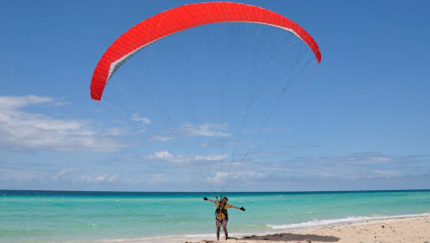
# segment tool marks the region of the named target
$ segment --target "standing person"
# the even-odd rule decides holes
[[[227,203],[228,199],[227,197],[223,197],[221,201],[217,201],[209,199],[206,197],[202,198],[206,201],[209,201],[215,203],[217,208],[215,212],[216,216],[217,237],[218,242],[219,241],[220,227],[223,226],[223,229],[225,233],[225,237],[226,241],[228,239],[227,224],[228,220],[228,216],[227,209],[230,208],[238,209],[244,211],[246,209],[242,206],[241,208],[228,204]]]

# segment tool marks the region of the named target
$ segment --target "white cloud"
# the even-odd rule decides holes
[[[259,171],[275,171],[284,173],[286,175],[293,176],[300,175],[304,177],[316,178],[339,179],[352,180],[356,181],[372,179],[393,179],[410,175],[416,175],[424,168],[428,168],[430,164],[429,156],[423,155],[418,155],[398,156],[388,155],[378,152],[361,152],[342,156],[324,157],[295,157],[280,161],[273,161],[270,165],[265,167],[261,164],[254,164],[254,168]]]
[[[229,177],[229,173],[225,172],[216,172],[214,177],[208,177],[206,178],[206,182],[214,184],[219,184],[224,183],[227,177],[228,175]]]
[[[372,175],[370,175],[370,177],[383,178],[389,178],[400,177],[400,175],[397,171],[389,170],[372,170]]]
[[[104,135],[98,134],[89,126],[90,122],[85,120],[69,119],[58,119],[44,114],[27,112],[23,108],[31,105],[54,104],[55,100],[49,97],[41,97],[32,95],[30,96],[0,96],[0,149],[15,150],[15,151],[26,150],[43,150],[66,151],[86,150],[101,151],[116,151],[128,145],[120,142],[111,134]]]
[[[202,156],[196,155],[198,156],[192,156],[192,158],[196,161],[200,161],[204,160],[209,161],[219,161],[226,158],[227,156],[227,155],[211,154],[213,155]]]
[[[27,96],[0,96],[0,111],[14,110],[27,106],[31,105],[35,105],[43,103],[50,103],[54,101],[54,99],[49,97],[44,97],[38,96],[31,95]]]
[[[154,155],[150,155],[146,158],[151,159],[155,159],[166,160],[170,160],[175,157],[172,155],[167,151],[164,151],[160,152],[155,152]],[[177,156],[180,157],[182,156]]]
[[[75,171],[76,171],[76,169],[66,168],[68,169],[64,169],[60,171],[55,174],[54,179],[58,180],[59,179],[62,177],[65,177],[63,176],[68,175]]]
[[[386,156],[378,152],[366,152],[364,153],[354,153],[346,157],[343,157],[343,159],[351,161],[351,163],[364,164],[377,164],[386,163],[392,161],[393,158],[389,156]]]
[[[186,136],[210,136],[227,137],[231,136],[231,134],[221,131],[227,129],[227,124],[211,124],[193,125],[190,123],[183,123],[182,125],[172,131]]]
[[[59,101],[60,102],[55,102],[54,105],[56,106],[60,106],[72,104],[71,102]]]
[[[133,115],[132,113],[132,117],[131,120],[134,121],[141,122],[143,124],[150,124],[151,122],[151,120],[147,118],[143,117],[140,117],[138,113],[134,113]]]
[[[207,177],[205,181],[211,184],[221,184],[226,183],[226,184],[234,182],[238,182],[238,181],[242,183],[250,184],[250,182],[254,183],[255,180],[260,179],[260,180],[268,177],[269,175],[268,174],[253,172],[255,171],[244,171],[236,172],[236,173],[233,171],[228,173],[226,172],[217,172],[214,177]]]
[[[232,147],[239,146],[242,144],[238,142],[234,142],[230,140],[232,139],[223,138],[222,139],[218,139],[211,141],[200,144],[199,147],[203,148],[210,147],[217,147],[228,146]]]
[[[183,163],[207,161],[221,161],[221,160],[226,158],[228,156],[224,155],[221,155],[215,154],[203,156],[199,155],[190,155],[186,156],[180,155],[173,155],[171,154],[167,151],[163,151],[159,152],[156,152],[152,155],[147,156],[144,158],[151,160],[159,160],[167,162],[176,163]]]
[[[163,136],[154,136],[156,135],[152,136],[151,135],[150,140],[159,141],[163,141],[163,142],[172,140],[174,139],[173,137]]]
[[[85,183],[90,183],[90,184],[94,183],[98,184],[99,183],[113,183],[117,181],[118,181],[119,176],[118,174],[112,175],[110,175],[107,173],[103,174],[100,174],[84,175],[81,176],[81,181]]]

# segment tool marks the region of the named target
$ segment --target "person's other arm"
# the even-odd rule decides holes
[[[241,208],[231,205],[230,206],[231,208],[238,209],[244,211],[245,211],[245,208],[242,206]]]

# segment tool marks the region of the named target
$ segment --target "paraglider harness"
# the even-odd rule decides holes
[[[228,222],[228,213],[226,209],[224,209],[224,208],[226,204],[226,203],[222,205],[222,197],[221,195],[221,199],[218,199],[217,195],[216,198],[219,203],[217,209],[215,211],[215,215],[216,220],[220,222],[221,224],[225,218],[226,221],[227,220]],[[224,219],[218,219],[216,216],[220,213],[222,213],[226,216],[225,217]]]

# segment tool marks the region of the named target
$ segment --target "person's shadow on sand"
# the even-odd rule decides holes
[[[340,240],[340,238],[332,236],[325,236],[310,234],[303,234],[283,233],[279,233],[281,234],[276,234],[261,236],[251,235],[253,236],[245,236],[239,239],[237,238],[229,238],[228,241],[237,241],[239,242],[243,240],[244,241],[271,241],[288,242],[292,241],[295,242],[299,241],[312,242],[335,242]],[[204,241],[208,243],[214,242],[212,241]]]
[[[276,234],[261,236],[245,236],[238,240],[260,241],[266,241],[264,240],[273,241],[282,241],[286,242],[291,241],[309,241],[309,239],[312,243],[314,241],[323,242],[335,242],[340,240],[340,238],[332,236],[324,236],[312,234],[303,234],[283,233],[279,233],[281,234]]]

